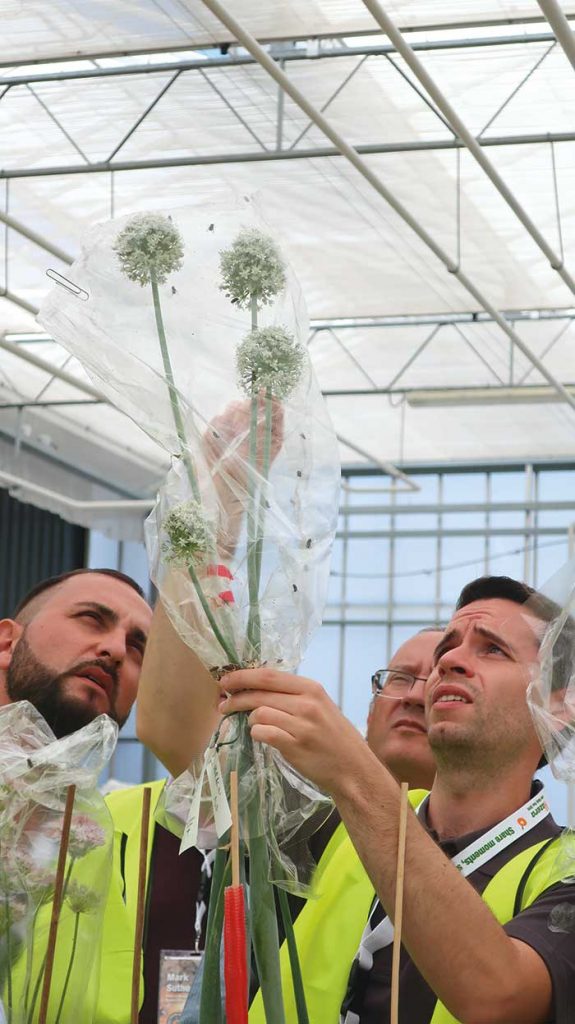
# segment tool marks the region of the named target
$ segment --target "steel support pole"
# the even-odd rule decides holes
[[[8,289],[0,289],[0,298],[3,298],[12,303],[18,306],[34,316],[39,312],[38,308],[32,304],[21,298]]]
[[[0,337],[0,348],[25,361],[49,374],[51,377],[56,378],[73,387],[91,398],[103,401],[107,403],[107,399],[95,388],[88,384],[79,380],[72,375],[30,352],[23,350],[21,346],[6,340],[6,338]]]
[[[73,258],[65,251],[8,214],[0,210],[0,222],[4,223],[7,227],[35,244],[61,261],[69,265],[73,263]]]
[[[553,31],[556,38],[562,47],[569,61],[575,70],[575,36],[567,19],[557,0],[538,0],[539,6]]]
[[[380,195],[455,277],[483,309],[490,314],[504,332],[550,384],[554,387],[568,405],[575,411],[575,400],[523,341],[502,315],[463,272],[454,261],[385,185],[381,179],[367,164],[353,147],[349,145],[331,124],[307,99],[270,57],[253,36],[247,32],[218,0],[201,0],[205,7],[211,11],[284,89],[292,99],[323,132],[346,159],[353,165],[376,192]]]
[[[386,34],[448,122],[461,141],[467,148],[549,262],[552,269],[556,271],[571,291],[575,294],[575,281],[564,265],[560,254],[556,253],[543,236],[518,200],[484,152],[481,145],[468,129],[423,65],[394,23],[384,10],[378,0],[363,0],[364,4],[380,27]]]

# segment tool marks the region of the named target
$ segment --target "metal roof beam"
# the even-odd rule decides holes
[[[203,5],[212,12],[259,62],[294,101],[321,130],[370,185],[388,204],[444,266],[460,283],[479,305],[495,320],[506,335],[557,392],[571,409],[575,412],[575,399],[531,350],[509,323],[459,266],[387,187],[382,180],[322,114],[307,99],[304,95],[258,43],[237,21],[219,0],[202,0]]]
[[[416,77],[459,138],[472,155],[548,261],[552,269],[556,271],[570,290],[575,294],[575,280],[564,265],[562,257],[548,243],[517,198],[486,155],[481,144],[469,131],[464,123],[402,35],[392,20],[383,9],[378,0],[363,0],[364,4],[381,28],[386,33]]]
[[[248,55],[231,54],[201,58],[186,58],[174,61],[136,64],[132,63],[117,67],[93,67],[66,71],[40,72],[0,76],[0,86],[9,87],[47,82],[167,73],[178,71],[209,70],[213,68],[231,68],[257,64],[254,58]],[[554,42],[555,36],[549,32],[491,37],[431,40],[412,43],[412,49],[419,52],[478,48],[512,45],[524,45]],[[321,49],[317,52],[304,49],[296,50],[290,49],[281,54],[274,53],[275,57],[287,62],[347,58],[357,56],[383,56],[397,52],[393,44],[365,44],[346,48]],[[0,62],[0,67],[13,66],[6,62]],[[289,42],[308,41],[296,39]],[[177,47],[171,52],[178,52]]]
[[[557,40],[560,44],[573,67],[575,70],[575,37],[568,20],[560,6],[556,0],[538,0],[539,5],[545,17],[549,23]]]
[[[415,326],[486,323],[492,322],[492,318],[482,310],[473,312],[414,314],[397,314],[377,317],[337,318],[338,317],[310,320],[310,328],[313,334],[323,331],[350,329],[381,328]],[[504,310],[501,314],[511,321],[568,320],[575,320],[575,308],[558,309]]]
[[[185,157],[159,157],[155,159],[94,162],[88,165],[72,164],[23,168],[0,168],[0,179],[11,179],[65,175],[70,174],[103,173],[158,169],[174,167],[216,165],[272,161],[331,158],[343,155],[338,147],[314,147],[297,150],[246,151],[231,153],[215,153]],[[459,139],[451,139],[357,145],[353,150],[361,156],[382,154],[448,150],[463,148]],[[482,140],[480,147],[520,145],[544,145],[575,141],[575,132],[543,133],[517,135],[508,135]]]

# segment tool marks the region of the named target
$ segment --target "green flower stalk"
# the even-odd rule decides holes
[[[184,247],[180,233],[169,217],[158,214],[141,214],[133,217],[119,234],[113,247],[122,270],[130,280],[143,287],[150,284],[152,292],[157,332],[175,427],[180,447],[180,454],[183,461],[197,511],[201,513],[201,496],[196,470],[188,449],[182,412],[175,383],[163,319],[159,289],[159,285],[164,283],[170,275],[182,267]],[[238,658],[234,651],[233,641],[224,635],[216,623],[194,568],[195,558],[185,559],[192,582],[204,611],[218,641],[225,652],[228,662],[238,664]],[[179,549],[185,544],[183,532],[180,530]],[[229,627],[229,616],[225,608],[222,614]],[[211,538],[212,557],[216,549],[215,541]],[[173,561],[179,561],[172,543],[174,554]]]
[[[163,523],[166,536],[162,548],[166,560],[170,563],[186,567],[206,616],[215,636],[226,655],[230,664],[239,664],[239,657],[231,640],[226,637],[220,628],[202,588],[196,569],[198,565],[207,562],[214,544],[214,531],[212,525],[206,520],[201,503],[195,500],[190,500],[173,507],[167,514]]]
[[[247,552],[249,607],[244,663],[258,664],[261,660],[261,628],[259,596],[266,504],[265,487],[271,463],[273,402],[287,397],[300,381],[304,360],[304,350],[283,327],[258,328],[258,310],[272,300],[285,285],[285,268],[280,254],[272,239],[256,230],[243,230],[230,248],[221,254],[222,289],[236,306],[251,310],[251,330],[237,350],[237,373],[239,386],[251,399],[249,446],[249,462],[251,471],[248,475]],[[279,945],[273,887],[270,881],[270,855],[262,820],[262,807],[265,803],[268,780],[264,777],[250,796],[245,809],[250,862],[250,931],[266,1018],[272,1024],[284,1024],[284,1015],[279,958]],[[238,717],[239,733],[239,774],[242,778],[254,765],[254,750],[246,715],[241,713]],[[261,464],[258,455],[258,414],[263,400],[264,411],[263,441]],[[298,1019],[301,1024],[308,1024],[304,998],[303,1005],[298,999]],[[258,492],[258,471],[262,485]]]
[[[143,287],[151,285],[157,330],[174,422],[180,446],[180,453],[185,465],[192,492],[197,501],[200,495],[196,472],[187,447],[184,422],[174,378],[164,325],[158,286],[166,281],[167,277],[181,268],[183,261],[183,241],[178,230],[169,217],[158,214],[138,214],[131,219],[119,234],[113,247],[122,270],[129,279]]]
[[[250,466],[257,469],[257,423],[260,395],[264,394],[264,432],[261,476],[265,482],[269,475],[272,433],[272,401],[285,399],[298,384],[302,374],[305,354],[303,347],[281,326],[251,330],[237,350],[237,373],[239,386],[251,399],[250,444]],[[255,481],[250,478],[250,502],[248,514],[248,584],[250,604],[247,633],[249,657],[259,659],[261,652],[261,625],[259,607],[259,595],[265,519],[265,500],[262,492],[258,503],[255,493]]]
[[[69,881],[66,898],[71,910],[75,916],[74,928],[71,952],[61,994],[59,1005],[54,1024],[60,1024],[63,1010],[76,953],[79,927],[81,914],[86,914],[94,912],[100,904],[101,900],[99,894],[86,885],[75,881]]]

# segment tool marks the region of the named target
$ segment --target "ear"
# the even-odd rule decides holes
[[[23,625],[11,619],[2,619],[0,622],[0,671],[6,671],[10,663],[14,649],[24,630]]]

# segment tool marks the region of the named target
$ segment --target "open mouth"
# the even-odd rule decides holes
[[[436,688],[433,698],[433,707],[441,706],[442,707],[448,707],[457,704],[470,704],[474,702],[464,688],[450,685],[451,684],[442,684]]]

